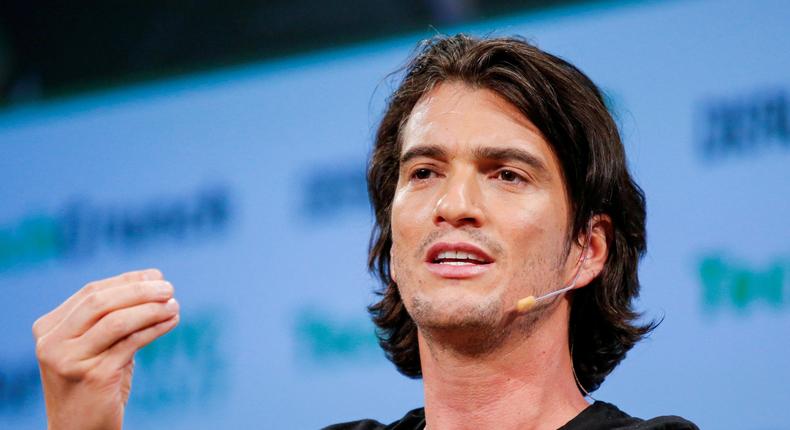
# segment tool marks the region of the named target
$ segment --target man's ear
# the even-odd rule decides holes
[[[609,245],[613,232],[611,219],[608,215],[600,214],[592,217],[587,231],[581,233],[577,243],[574,247],[578,253],[577,265],[574,266],[574,272],[579,269],[579,274],[575,284],[577,288],[586,286],[594,280],[601,273],[608,258],[609,250]],[[583,251],[584,255],[580,255]]]

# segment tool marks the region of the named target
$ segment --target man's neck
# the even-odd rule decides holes
[[[524,339],[508,339],[492,353],[470,357],[440,343],[436,337],[419,334],[421,363],[424,382],[426,419],[430,429],[477,429],[484,428],[541,430],[559,428],[589,405],[576,387],[567,340],[567,319],[563,324],[564,312],[555,312],[540,323],[541,327]]]

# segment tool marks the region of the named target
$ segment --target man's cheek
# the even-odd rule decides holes
[[[401,278],[399,275],[402,275],[404,269],[402,257],[402,252],[400,252],[400,248],[395,244],[398,242],[394,242],[390,250],[390,268],[389,266],[390,278],[397,284]]]
[[[397,277],[397,264],[392,252],[390,252],[390,263],[389,272],[391,280],[396,283],[398,282]]]

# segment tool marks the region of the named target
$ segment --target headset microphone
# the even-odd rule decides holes
[[[591,228],[589,226],[587,240],[579,260],[579,265],[575,274],[570,284],[563,288],[543,295],[538,297],[531,295],[518,300],[516,304],[516,311],[522,314],[527,312],[530,310],[540,301],[548,299],[564,293],[574,288],[575,288],[577,280],[579,276],[584,263],[588,259],[587,252],[591,236]]]

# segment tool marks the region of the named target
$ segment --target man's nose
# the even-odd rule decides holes
[[[455,227],[460,227],[466,225],[477,227],[482,226],[484,213],[481,206],[482,200],[481,191],[474,172],[459,172],[449,176],[443,185],[443,188],[435,207],[433,216],[435,225],[447,223]]]

